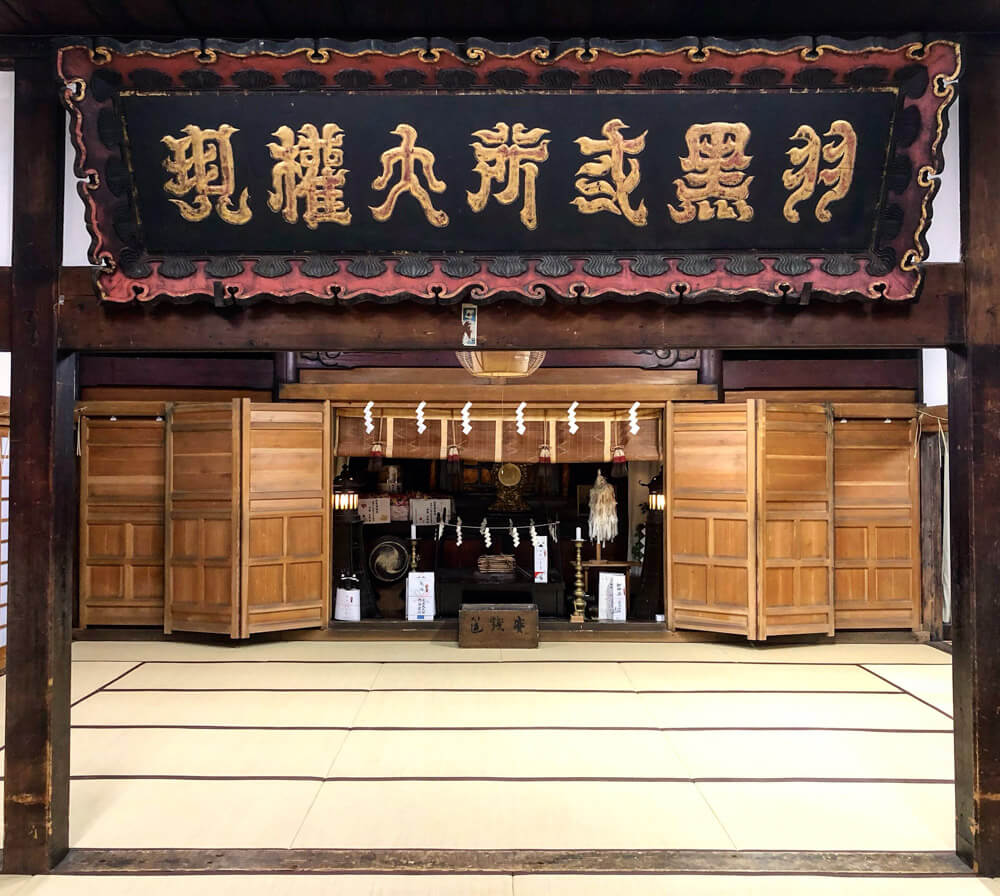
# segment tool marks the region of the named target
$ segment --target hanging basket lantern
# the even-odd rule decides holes
[[[546,355],[546,351],[462,351],[454,353],[462,366],[475,377],[509,379],[526,377],[534,373],[542,364]]]

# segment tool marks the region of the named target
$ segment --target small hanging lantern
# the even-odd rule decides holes
[[[646,485],[649,493],[648,507],[650,511],[661,512],[665,509],[665,497],[663,489],[663,472],[662,470]]]
[[[358,481],[355,477],[348,461],[343,466],[340,472],[333,480],[333,493],[332,498],[333,510],[338,513],[346,515],[350,518],[356,518],[359,504]]]

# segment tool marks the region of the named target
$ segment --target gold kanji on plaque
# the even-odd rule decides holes
[[[603,153],[596,161],[584,163],[577,171],[576,189],[583,194],[570,202],[582,213],[589,214],[606,211],[623,216],[635,226],[646,226],[648,210],[641,199],[636,209],[631,206],[629,196],[639,183],[640,169],[638,159],[628,158],[628,174],[625,170],[626,156],[638,155],[645,147],[646,131],[636,137],[625,139],[620,132],[628,126],[617,117],[602,125],[603,140],[581,137],[575,140],[584,156]]]
[[[232,198],[236,189],[234,158],[230,137],[239,129],[223,123],[216,129],[205,129],[189,123],[182,130],[186,136],[178,138],[168,135],[160,138],[172,155],[163,162],[164,169],[173,177],[164,184],[164,190],[172,196],[181,197],[194,193],[191,203],[179,198],[169,199],[177,206],[184,220],[198,222],[210,216],[214,196],[216,212],[222,220],[231,224],[245,224],[251,219],[252,213],[249,207],[249,193],[246,187],[241,192],[237,206],[233,207]]]
[[[351,213],[344,203],[343,191],[348,171],[343,166],[343,148],[344,132],[336,123],[325,123],[320,132],[314,124],[306,123],[299,128],[297,138],[291,127],[281,126],[272,134],[279,140],[268,144],[271,155],[276,161],[272,168],[273,189],[268,195],[268,207],[275,212],[280,212],[285,221],[295,224],[298,220],[300,201],[306,202],[302,217],[309,229],[316,229],[319,223],[351,224]]]
[[[495,198],[502,204],[511,204],[520,197],[522,174],[524,183],[524,201],[520,214],[521,221],[528,230],[536,230],[537,222],[535,185],[538,173],[538,163],[548,159],[548,140],[541,139],[550,131],[540,128],[526,129],[519,121],[511,127],[506,123],[498,122],[493,130],[485,129],[475,131],[471,134],[481,142],[471,143],[477,162],[474,170],[481,178],[478,192],[467,191],[468,204],[474,212],[481,212],[486,206],[490,193],[491,183],[503,184],[503,189],[495,194]]]
[[[782,181],[786,189],[792,191],[784,204],[783,215],[789,222],[798,223],[801,217],[794,206],[813,196],[818,182],[830,187],[819,199],[815,208],[815,217],[824,224],[832,219],[829,204],[845,197],[852,183],[857,149],[857,137],[852,124],[843,120],[835,120],[823,137],[833,138],[824,143],[810,125],[801,125],[789,140],[801,142],[802,146],[794,146],[787,151],[791,167],[783,172]],[[832,167],[820,170],[820,158]]]
[[[374,219],[383,223],[392,216],[398,197],[408,192],[418,202],[429,222],[436,227],[448,226],[449,218],[446,212],[434,208],[430,195],[420,182],[416,166],[420,165],[430,190],[441,194],[446,188],[446,184],[435,176],[433,169],[435,157],[430,151],[416,145],[418,131],[409,124],[401,123],[390,132],[400,137],[400,146],[385,151],[381,156],[382,172],[372,183],[373,189],[381,191],[387,188],[397,164],[399,168],[399,179],[389,192],[381,206],[370,207]]]
[[[745,173],[753,157],[745,154],[751,134],[749,127],[744,123],[715,122],[707,124],[695,124],[688,128],[685,137],[688,155],[679,159],[684,176],[675,180],[680,208],[668,204],[670,215],[675,223],[688,223],[696,218],[700,221],[719,219],[747,222],[753,219],[753,209],[748,202],[750,185],[754,177]]]

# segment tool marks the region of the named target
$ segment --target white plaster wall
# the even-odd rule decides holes
[[[9,266],[11,262],[12,192],[13,166],[13,105],[14,76],[12,71],[0,71],[0,266]]]
[[[941,175],[939,192],[935,200],[931,226],[928,232],[929,260],[933,262],[948,263],[961,261],[959,138],[959,105],[957,101],[949,111],[949,132],[944,145],[945,166]],[[948,403],[946,349],[927,349],[922,351],[923,375],[923,402],[929,405],[944,405]]]

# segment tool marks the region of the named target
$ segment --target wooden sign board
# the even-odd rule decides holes
[[[462,604],[459,613],[459,646],[474,648],[537,648],[539,637],[538,619],[539,615],[537,604]]]
[[[413,297],[431,303],[481,302],[512,294],[532,303],[657,296],[670,301],[726,296],[798,301],[817,296],[904,300],[917,296],[949,105],[960,68],[959,45],[946,40],[819,44],[803,39],[778,43],[674,42],[467,43],[199,42],[73,45],[60,49],[59,67],[69,108],[100,294],[116,302],[204,296],[226,305],[263,296],[345,302]]]

